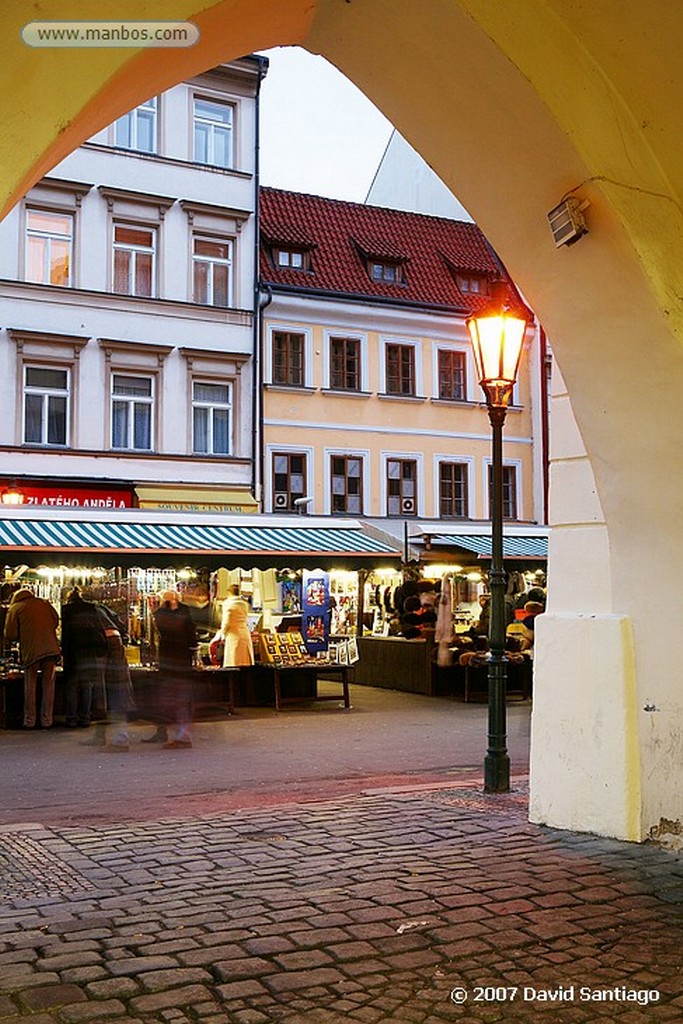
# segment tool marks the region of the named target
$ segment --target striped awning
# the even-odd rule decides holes
[[[548,553],[548,540],[546,536],[503,536],[503,558],[509,558],[546,560]],[[459,548],[465,551],[476,554],[479,558],[491,558],[491,537],[487,535],[448,535],[431,535],[431,542],[432,546]]]
[[[3,557],[32,564],[79,559],[90,563],[115,565],[179,563],[184,561],[229,567],[321,567],[340,565],[363,565],[400,560],[400,550],[366,532],[361,524],[333,526],[231,525],[138,521],[30,518],[0,518],[0,552]]]

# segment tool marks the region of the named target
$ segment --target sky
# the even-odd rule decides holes
[[[271,60],[261,93],[261,185],[358,202],[364,201],[392,131],[392,125],[354,85],[325,59],[296,47],[280,47],[262,52]]]

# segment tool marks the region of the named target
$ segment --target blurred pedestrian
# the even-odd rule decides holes
[[[91,741],[92,745],[103,746],[105,752],[110,753],[128,752],[129,748],[128,718],[135,705],[133,687],[125,650],[126,626],[112,610],[102,605],[97,605],[97,612],[105,633],[107,648],[104,671],[104,685],[106,705],[106,720],[97,726],[95,736]],[[107,738],[108,726],[111,733],[108,743]]]
[[[62,648],[66,693],[66,725],[70,728],[80,727],[84,728],[90,725],[94,709],[99,717],[103,716],[105,707],[104,679],[107,645],[104,629],[95,603],[85,600],[79,587],[74,586],[62,607]]]
[[[53,716],[56,666],[60,656],[60,647],[56,633],[59,617],[53,606],[47,601],[34,595],[28,588],[22,588],[13,595],[5,618],[4,637],[6,642],[19,642],[21,659],[24,672],[24,695],[23,728],[34,728],[36,724],[36,704],[37,674],[41,673],[42,693],[40,715],[41,726],[48,729],[53,723]]]
[[[190,733],[192,700],[192,664],[197,645],[196,630],[188,609],[182,605],[177,591],[166,591],[161,594],[160,606],[152,615],[159,635],[158,654],[161,683],[162,722],[168,722],[168,740],[162,744],[162,749],[184,749],[193,747]]]
[[[230,588],[230,595],[224,603],[220,630],[215,638],[222,637],[224,641],[224,650],[223,663],[224,667],[233,666],[246,666],[254,664],[254,651],[248,622],[249,604],[240,597],[240,590],[238,585],[234,584]]]

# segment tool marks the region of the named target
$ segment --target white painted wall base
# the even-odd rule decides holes
[[[628,619],[614,615],[557,614],[547,613],[537,619],[534,673],[534,704],[532,718],[530,820],[549,826],[637,841],[643,839],[641,821],[640,763],[633,639]]]

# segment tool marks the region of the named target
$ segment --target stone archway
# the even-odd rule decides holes
[[[125,50],[31,50],[19,41],[28,5],[6,3],[3,50],[2,189],[5,211],[45,172],[88,136],[146,96],[213,64],[274,45],[299,44],[326,57],[366,92],[470,209],[533,305],[548,332],[572,402],[558,391],[553,429],[552,504],[555,529],[551,545],[552,603],[539,627],[532,753],[532,818],[555,825],[639,840],[663,817],[674,821],[683,817],[681,700],[674,645],[680,630],[679,582],[683,568],[681,468],[683,459],[675,417],[678,383],[683,376],[682,317],[679,276],[681,142],[676,121],[683,81],[678,67],[683,22],[674,5],[658,2],[625,7],[616,0],[578,8],[571,0],[509,0],[434,0],[396,5],[395,0],[223,0],[194,15],[197,0],[152,0],[147,17],[193,19],[202,37],[193,49],[131,53]],[[568,193],[587,203],[588,235],[571,248],[555,249],[545,215]],[[82,17],[82,3],[44,0],[40,16],[46,20]],[[98,4],[97,18],[140,18],[134,2]]]

